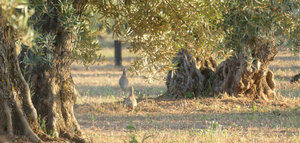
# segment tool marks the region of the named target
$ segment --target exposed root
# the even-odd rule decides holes
[[[6,101],[3,101],[4,110],[7,120],[7,124],[6,129],[7,127],[7,133],[9,137],[13,137],[13,126],[11,112],[9,107]]]
[[[68,133],[69,132],[62,132],[61,135],[62,137],[70,140],[77,143],[85,143],[86,141],[80,136]]]
[[[49,87],[42,90],[37,90],[37,93],[33,97],[35,106],[39,109],[38,112],[42,119],[46,119],[47,133],[54,137],[58,139],[63,138],[70,140],[74,140],[78,141],[80,140],[85,141],[81,136],[82,136],[79,125],[74,115],[73,106],[75,103],[78,93],[75,88],[71,77],[66,80],[61,81],[54,77],[47,73],[44,73],[44,77],[39,79],[36,89],[41,89],[40,86],[45,87]]]
[[[14,96],[14,100],[13,98],[12,101],[14,105],[19,118],[23,126],[24,134],[29,137],[29,139],[33,141],[34,142],[42,142],[42,140],[34,133],[26,119],[20,105],[19,104],[15,98],[15,94]]]
[[[276,52],[263,49],[265,48],[256,48],[259,50],[266,50],[264,51],[258,52],[253,55],[245,54],[248,52],[241,52],[236,55],[229,58],[221,63],[217,66],[215,61],[211,58],[201,63],[201,62],[196,63],[196,61],[186,50],[182,50],[173,61],[177,66],[176,71],[169,71],[166,83],[169,93],[176,97],[185,97],[187,93],[191,93],[196,97],[200,95],[208,96],[219,95],[226,93],[233,96],[240,97],[244,96],[250,99],[263,99],[261,100],[277,99],[275,91],[276,86],[273,79],[274,77],[273,73],[268,68],[269,63],[274,59]],[[199,68],[196,67],[200,64]]]
[[[17,73],[18,76],[21,81],[22,86],[20,87],[23,87],[23,94],[22,92],[23,100],[23,108],[25,108],[25,111],[27,116],[33,124],[37,124],[39,122],[37,121],[38,117],[37,114],[36,109],[35,109],[31,99],[31,95],[29,86],[24,77],[22,73],[20,68],[18,59],[17,54],[16,48],[14,48],[14,60]]]

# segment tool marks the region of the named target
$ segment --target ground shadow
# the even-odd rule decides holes
[[[93,126],[100,128],[104,130],[124,131],[128,125],[135,127],[138,130],[179,130],[200,129],[230,127],[241,127],[246,129],[250,127],[259,127],[257,128],[265,127],[271,129],[275,129],[279,127],[288,128],[300,128],[298,118],[299,120],[300,112],[296,110],[294,111],[276,111],[260,113],[256,112],[230,113],[199,113],[177,114],[164,114],[142,115],[131,114],[125,115],[102,115],[82,114],[78,114],[77,117],[80,125],[84,128],[89,128]],[[92,117],[93,115],[93,121],[91,121]]]
[[[77,71],[88,70],[86,71],[91,70],[120,70],[120,72],[122,67],[116,66],[114,64],[114,58],[109,57],[104,60],[110,64],[99,63],[101,64],[95,65],[91,65],[86,67],[82,65],[73,65],[71,66],[71,70]],[[137,58],[133,57],[125,57],[121,59],[124,61],[122,62],[130,62],[135,60]]]
[[[270,69],[274,72],[280,69],[280,70],[284,71],[285,70],[292,70],[292,71],[296,70],[300,70],[300,66],[290,66],[286,67],[276,66],[269,66]]]
[[[285,76],[277,75],[273,78],[276,80],[283,81],[289,81],[293,78],[290,76]]]
[[[121,71],[119,74],[115,73],[101,73],[87,74],[80,73],[72,74],[72,77],[120,77],[121,75]]]
[[[77,85],[77,87],[81,95],[96,96],[103,96],[101,97],[110,96],[116,96],[120,95],[121,91],[120,87],[118,86],[89,86]],[[152,87],[147,86],[137,85],[133,85],[133,86],[135,90],[135,95],[138,96],[146,96],[151,94],[152,95],[159,95],[165,92],[166,88],[165,86],[150,86]]]
[[[276,55],[275,60],[286,61],[300,61],[300,57],[298,56],[277,56]]]

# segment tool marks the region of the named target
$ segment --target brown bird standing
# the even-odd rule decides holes
[[[134,88],[132,87],[130,87],[130,93],[128,97],[126,98],[125,99],[125,104],[129,109],[134,110],[135,108],[136,106],[137,108],[137,102],[134,95]]]
[[[123,73],[120,79],[119,78],[119,83],[121,90],[122,88],[123,96],[125,92],[126,94],[126,89],[128,88],[128,84],[129,82],[126,76],[126,68],[124,68],[123,71]]]

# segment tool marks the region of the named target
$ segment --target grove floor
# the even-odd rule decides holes
[[[98,65],[90,66],[88,70],[80,64],[72,64],[72,76],[80,92],[81,96],[77,99],[75,107],[75,114],[84,134],[89,142],[98,143],[104,142],[109,143],[128,142],[132,141],[153,143],[186,142],[190,143],[197,142],[263,142],[300,142],[300,83],[290,83],[289,81],[293,75],[300,72],[300,55],[294,55],[286,51],[281,51],[270,67],[274,73],[277,87],[277,94],[280,100],[267,103],[262,103],[258,101],[250,101],[246,99],[232,97],[191,99],[173,100],[172,98],[160,97],[166,90],[165,82],[163,77],[159,80],[149,83],[142,76],[129,76],[130,86],[135,87],[135,94],[138,99],[138,106],[135,111],[128,111],[123,104],[123,97],[119,86],[118,81],[122,73],[121,68],[114,67],[113,58],[113,49],[109,48],[105,48],[102,52],[108,58]],[[128,66],[134,59],[134,55],[123,49],[123,65]]]

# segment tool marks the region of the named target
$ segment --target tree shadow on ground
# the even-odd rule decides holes
[[[103,96],[101,97],[110,96],[119,96],[121,92],[121,90],[119,86],[89,86],[77,85],[77,87],[81,95],[98,96]],[[159,95],[165,92],[166,88],[167,87],[161,86],[151,86],[133,85],[133,86],[135,90],[135,94],[138,98],[138,96]]]
[[[114,63],[114,58],[106,58],[104,62],[105,63],[101,63],[98,65],[91,65],[86,67],[82,65],[77,65],[75,64],[71,66],[71,70],[77,71],[88,70],[107,70],[105,71],[110,70],[120,70],[121,72],[122,66],[121,67],[119,66],[115,66]],[[133,57],[125,57],[121,60],[123,61],[123,66],[127,66],[126,67],[129,65],[124,65],[125,62],[128,63],[134,62],[133,61],[137,58]]]
[[[295,71],[300,70],[300,66],[290,66],[286,67],[276,66],[269,66],[270,69],[274,72],[280,69],[281,70],[283,71],[288,70]]]
[[[252,100],[239,98],[217,98],[209,97],[198,99],[185,100],[185,99],[170,101],[166,99],[161,100],[160,97],[152,99],[146,98],[138,101],[138,107],[133,111],[128,110],[124,105],[124,101],[120,101],[108,103],[86,103],[75,106],[76,116],[81,126],[86,129],[93,127],[99,128],[103,130],[124,131],[127,126],[132,126],[138,130],[180,130],[201,129],[214,128],[218,127],[222,128],[239,127],[246,129],[251,128],[262,128],[273,129],[284,128],[294,130],[297,134],[300,127],[299,121],[300,113],[299,107],[295,101],[277,102],[257,102]]]
[[[122,67],[117,67],[112,64],[104,64],[100,65],[93,65],[86,67],[85,67],[82,65],[72,65],[71,68],[72,71],[85,71],[83,70],[90,71],[99,71],[97,70],[102,71],[121,71]]]
[[[285,76],[277,75],[273,78],[276,80],[283,81],[289,81],[293,78],[290,76]]]
[[[72,74],[72,77],[121,77],[121,72],[119,73],[90,73],[92,74],[80,73]]]
[[[276,55],[275,60],[286,61],[299,61],[300,59],[300,57],[298,56],[277,56]]]
[[[93,126],[106,130],[122,131],[127,129],[125,128],[130,125],[134,127],[138,130],[180,130],[199,129],[203,129],[221,127],[241,127],[245,129],[254,127],[261,128],[276,129],[280,127],[285,128],[289,128],[296,129],[295,133],[297,133],[297,129],[300,128],[299,120],[298,122],[300,114],[299,110],[295,110],[291,111],[275,111],[259,113],[260,112],[253,112],[231,113],[198,113],[176,114],[154,114],[150,115],[148,114],[140,115],[136,114],[118,115],[117,114],[111,115],[97,115],[85,113],[76,115],[80,125],[84,128],[89,128]]]

